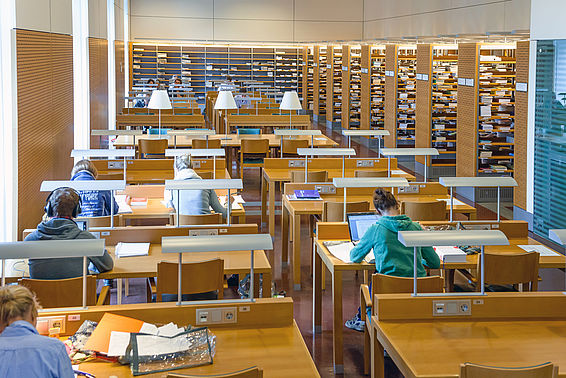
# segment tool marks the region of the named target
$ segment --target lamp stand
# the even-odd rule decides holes
[[[159,139],[161,139],[161,109],[159,109],[158,115],[159,113],[158,119],[159,119],[158,123],[158,127]]]

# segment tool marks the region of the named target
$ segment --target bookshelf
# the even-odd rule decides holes
[[[371,46],[370,51],[370,73],[371,77],[370,84],[370,129],[384,129],[385,85],[385,46]]]
[[[319,117],[327,119],[327,106],[328,100],[327,75],[331,72],[328,68],[327,61],[327,52],[328,48],[325,46],[320,46],[319,55],[319,63],[318,61],[319,69]]]
[[[331,83],[332,87],[332,112],[331,116],[327,115],[327,126],[329,118],[332,123],[331,125],[341,124],[342,110],[342,99],[343,95],[342,90],[342,62],[343,64],[342,47],[340,46],[334,46],[333,50],[332,59],[332,63],[327,63],[332,65],[332,79]]]
[[[359,129],[361,124],[361,100],[362,96],[361,89],[361,46],[356,45],[350,46],[342,46],[342,65],[341,70],[342,92],[341,115],[341,124],[342,128],[348,129],[352,128]]]
[[[320,79],[321,73],[322,68],[320,63],[321,57],[320,50],[321,50],[320,46],[316,45],[313,48],[313,54],[312,65],[310,69],[312,69],[313,102],[312,106],[313,118],[317,122],[321,114],[321,109],[324,107],[321,103],[323,87],[325,92],[325,86],[321,85]]]
[[[397,85],[397,147],[415,147],[415,122],[416,100],[416,46],[400,46],[398,50]]]
[[[313,85],[312,74],[313,70],[312,65],[312,47],[305,46],[301,49],[300,54],[301,54],[300,61],[301,68],[300,69],[300,83],[301,81],[300,89],[298,92],[301,99],[301,103],[304,110],[308,111],[312,111],[312,95]]]

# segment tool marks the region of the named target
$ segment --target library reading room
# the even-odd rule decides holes
[[[0,378],[148,377],[167,378],[353,377],[400,378],[566,378],[566,33],[565,0],[0,0]]]

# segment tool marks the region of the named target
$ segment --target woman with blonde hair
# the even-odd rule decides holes
[[[39,335],[35,327],[37,323],[38,310],[39,306],[33,293],[25,287],[17,285],[0,287],[0,377],[74,377],[72,366],[63,343],[56,339]]]

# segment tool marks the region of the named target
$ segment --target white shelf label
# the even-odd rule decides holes
[[[525,92],[529,91],[528,90],[528,84],[526,83],[521,83],[517,82],[516,85],[516,91]]]
[[[368,73],[368,69],[366,68],[361,68],[361,72],[367,74]]]
[[[474,79],[465,79],[466,83],[465,85],[468,86],[473,87],[474,85]]]
[[[466,84],[466,79],[462,78],[458,78],[458,82],[457,80],[458,85],[462,85],[465,86]]]

